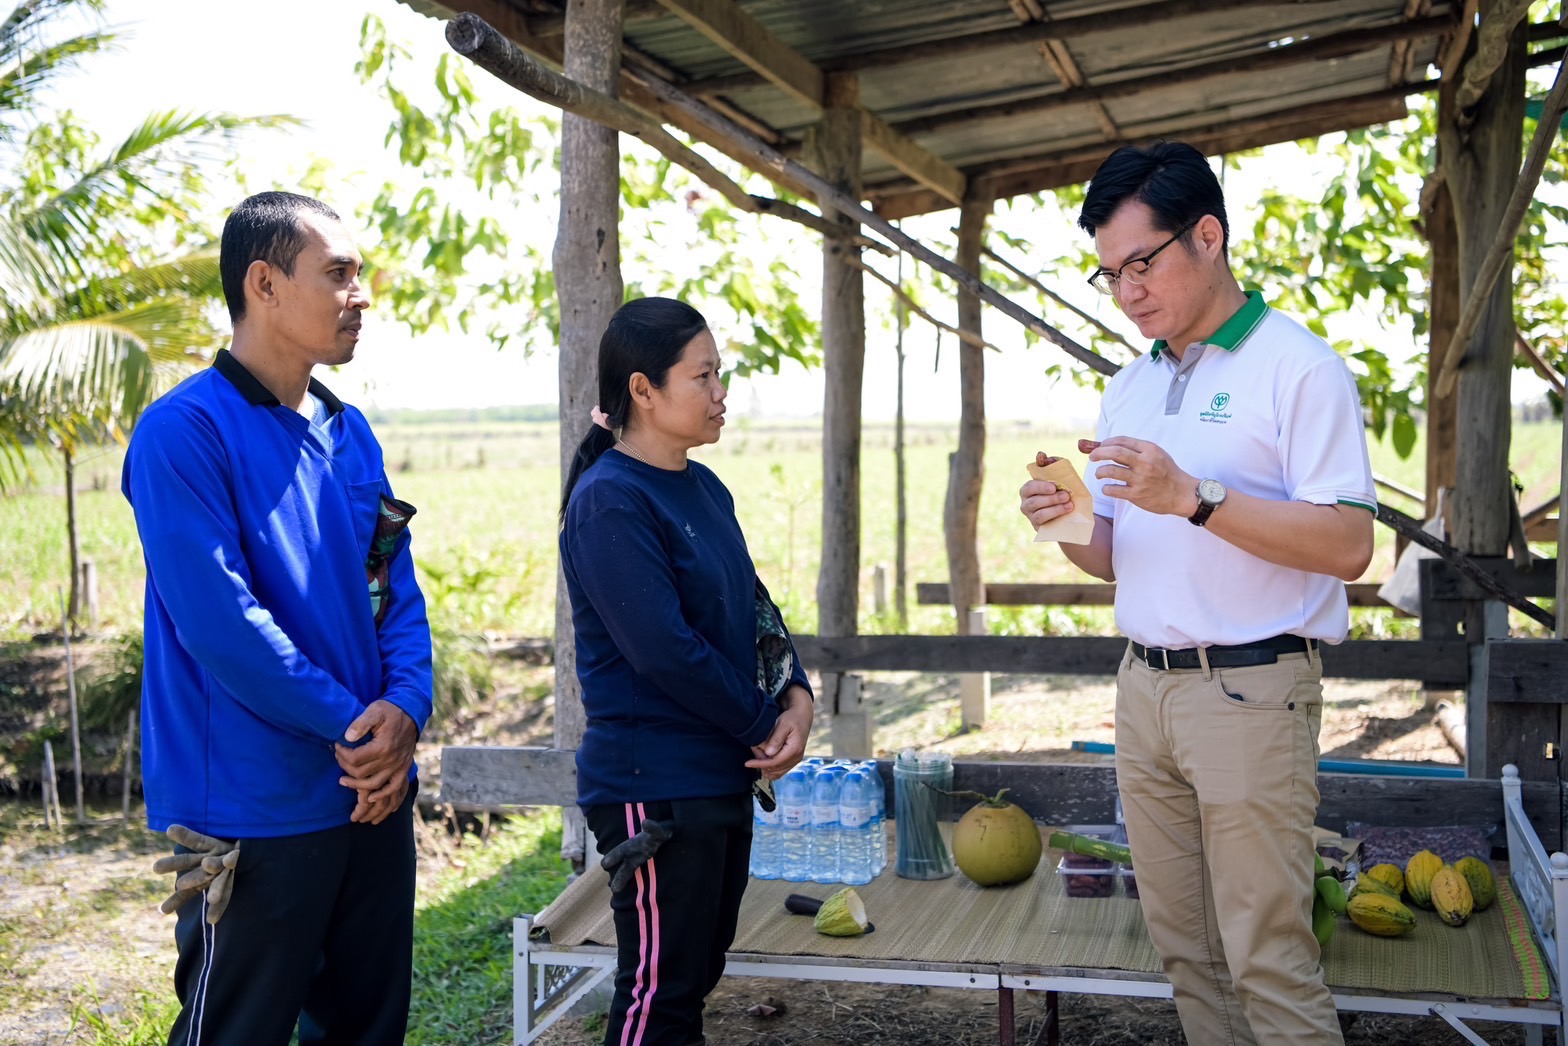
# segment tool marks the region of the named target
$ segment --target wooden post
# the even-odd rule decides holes
[[[80,564],[81,609],[85,612],[85,617],[89,629],[96,629],[99,621],[100,605],[96,567],[95,561],[91,559],[83,559]]]
[[[1458,233],[1455,219],[1452,188],[1443,173],[1441,140],[1436,176],[1442,178],[1424,215],[1425,234],[1430,247],[1431,267],[1429,293],[1429,363],[1427,380],[1425,505],[1430,508],[1439,504],[1438,491],[1454,489],[1456,478],[1456,393],[1441,395],[1437,388],[1443,350],[1448,346],[1461,309]],[[1455,77],[1445,76],[1439,92],[1439,126],[1455,121]]]
[[[987,722],[991,692],[991,680],[989,672],[961,674],[960,679],[960,700],[961,728],[965,731],[982,728]],[[987,607],[981,606],[970,609],[964,616],[965,634],[973,636],[984,636],[987,631]]]
[[[63,817],[60,806],[58,782],[58,772],[51,741],[46,741],[44,748],[44,784],[46,791],[45,801],[47,807],[52,808],[54,830],[63,830]]]
[[[947,495],[944,510],[944,530],[949,566],[949,589],[960,635],[984,635],[987,630],[984,590],[978,551],[978,514],[983,485],[986,436],[984,393],[985,348],[960,338],[958,348],[960,368],[960,420],[958,448],[950,457]],[[956,263],[978,277],[986,221],[991,207],[990,199],[967,198],[961,206]],[[966,730],[982,728],[987,720],[990,692],[990,673],[977,673],[960,676],[961,726]],[[982,316],[980,299],[961,287],[957,298],[959,330],[981,335]]]
[[[895,565],[894,576],[896,612],[899,632],[908,632],[907,587],[907,501],[905,430],[905,363],[904,334],[908,323],[905,305],[902,296],[895,296],[896,336],[895,342],[896,362],[896,405],[894,438],[896,519],[895,524]],[[903,287],[904,252],[900,251],[897,263],[897,279],[899,286]]]
[[[71,619],[67,612],[64,596],[60,595],[62,632],[67,673],[70,729],[73,755],[73,772],[77,821],[79,825],[85,824],[85,816],[77,690],[74,671],[74,660],[71,647]]]
[[[1513,285],[1511,266],[1493,287],[1487,312],[1465,350],[1470,362],[1461,370],[1458,385],[1456,467],[1452,543],[1474,555],[1502,555],[1506,549],[1509,525],[1508,453],[1511,424],[1510,381],[1515,338],[1512,309]],[[1500,225],[1517,178],[1522,142],[1525,58],[1525,27],[1520,23],[1511,35],[1507,56],[1472,111],[1453,115],[1472,119],[1467,132],[1455,121],[1439,126],[1439,148],[1455,208],[1458,237],[1460,282],[1463,304]],[[1497,16],[1503,0],[1482,3],[1482,20]]]
[[[984,455],[986,439],[984,396],[984,348],[960,338],[958,349],[960,364],[960,424],[957,450],[950,456],[947,493],[944,511],[944,530],[949,569],[949,590],[956,614],[959,635],[969,634],[969,611],[984,602],[978,547],[978,515],[984,477]],[[991,201],[968,198],[961,207],[956,263],[978,277],[984,230]],[[960,287],[958,298],[959,330],[981,335],[981,305],[978,296]]]
[[[137,708],[132,708],[128,714],[128,723],[123,770],[122,789],[122,819],[127,825],[130,821],[130,802],[132,787],[132,768],[136,750],[139,716]]]
[[[868,758],[874,753],[871,716],[862,698],[862,677],[852,674],[834,676],[836,687],[830,731],[832,757],[837,758]]]
[[[1506,552],[1509,529],[1508,461],[1511,426],[1510,380],[1515,337],[1512,313],[1512,265],[1491,291],[1488,312],[1463,350],[1468,358],[1455,387],[1455,480],[1450,512],[1452,542],[1470,555],[1495,556]],[[1517,179],[1522,146],[1526,28],[1521,21],[1508,37],[1506,55],[1472,108],[1465,112],[1457,100],[1438,128],[1439,153],[1453,207],[1457,238],[1461,312],[1504,216]],[[1464,636],[1471,645],[1470,681],[1467,690],[1467,768],[1472,775],[1490,775],[1498,770],[1488,766],[1487,638],[1507,634],[1507,612],[1493,601],[1476,601],[1465,612]],[[1507,0],[1481,0],[1479,36],[1486,35],[1488,22],[1509,18]],[[1452,361],[1433,361],[1434,371]],[[1472,48],[1465,65],[1476,59]]]
[[[1555,637],[1560,640],[1568,639],[1568,597],[1568,561],[1568,410],[1565,410],[1562,424],[1563,434],[1560,459],[1560,487],[1558,511],[1557,561],[1555,591],[1556,595],[1556,620]]]
[[[561,475],[564,480],[577,447],[590,423],[589,412],[597,402],[597,346],[610,317],[623,301],[624,290],[620,268],[618,221],[620,198],[618,132],[568,112],[562,118],[559,228],[552,260],[560,311],[559,428]],[[607,94],[616,94],[621,61],[623,0],[568,0],[565,17],[564,72],[570,78]],[[574,751],[580,743],[586,723],[575,667],[575,640],[564,574],[558,566],[556,596],[554,746]],[[587,827],[579,808],[563,806],[562,856],[580,867],[587,850]]]
[[[859,249],[841,240],[823,239],[822,326],[825,383],[823,431],[823,512],[821,564],[817,588],[819,635],[852,636],[858,631],[858,588],[860,557],[860,472],[862,393],[864,365],[864,278],[856,263]],[[858,83],[852,75],[827,77],[825,107],[820,120],[806,135],[805,154],[821,176],[856,200],[860,198],[861,140],[862,117],[858,105]],[[823,197],[818,200],[824,214],[851,230],[856,225]]]
[[[888,573],[886,565],[881,563],[874,565],[872,574],[873,602],[873,612],[879,619],[886,614],[888,609]]]

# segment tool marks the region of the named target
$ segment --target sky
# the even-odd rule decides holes
[[[109,23],[124,30],[127,42],[117,53],[91,58],[85,74],[69,79],[53,99],[111,142],[127,133],[148,111],[169,109],[291,114],[305,121],[301,129],[248,142],[242,166],[250,187],[292,187],[316,157],[328,161],[332,174],[329,202],[346,214],[398,169],[383,140],[391,108],[354,74],[362,19],[368,10],[386,22],[389,37],[409,47],[415,63],[433,63],[446,50],[440,24],[392,0],[269,0],[264,4],[227,0],[108,0]],[[368,318],[358,358],[331,381],[337,391],[362,405],[395,408],[477,407],[554,402],[556,386],[553,346],[496,351],[483,337],[434,332],[415,338],[393,321]],[[1045,376],[1045,366],[1065,359],[1047,345],[1025,349],[1016,323],[986,309],[986,334],[1005,351],[987,354],[987,414],[995,420],[1047,421],[1080,428],[1095,417],[1098,393]],[[907,334],[906,403],[911,420],[948,420],[958,414],[957,351],[952,336],[944,336],[938,358],[935,330],[916,318]],[[732,382],[731,406],[756,416],[795,416],[820,412],[822,375],[789,363],[784,374]],[[1298,155],[1226,175],[1233,227],[1251,223],[1244,201],[1257,200],[1267,184],[1311,197],[1320,192],[1324,172]],[[894,415],[894,355],[891,333],[868,323],[865,418],[888,420]],[[1055,282],[1079,303],[1136,340],[1136,333],[1104,299],[1078,286],[1083,276],[1074,270]],[[1368,321],[1349,318],[1346,328],[1358,339],[1376,339],[1392,357],[1419,350],[1407,331],[1387,331]],[[532,104],[479,72],[474,80],[486,104]],[[821,249],[815,237],[778,222],[800,245],[799,272],[814,273]],[[1080,234],[1064,221],[1060,228],[1014,230],[1041,244]],[[554,229],[553,195],[547,214],[520,216],[530,227]],[[814,309],[818,291],[808,275],[801,290],[802,302]],[[926,227],[940,231],[955,220],[952,212],[930,218]],[[868,280],[868,311],[886,292]],[[951,322],[954,309],[946,302],[938,314]],[[995,223],[1006,228],[1010,216],[1000,211]]]

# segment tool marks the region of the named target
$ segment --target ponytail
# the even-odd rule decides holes
[[[563,489],[559,513],[559,523],[564,526],[566,511],[570,496],[582,473],[597,460],[617,442],[614,433],[593,422],[579,444],[570,467]]]

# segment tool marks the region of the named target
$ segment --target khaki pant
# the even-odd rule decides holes
[[[1336,1011],[1321,972],[1319,948],[1311,930],[1313,859],[1311,829],[1319,800],[1316,776],[1322,697],[1321,664],[1316,655],[1282,655],[1276,665],[1172,672],[1151,669],[1128,651],[1118,673],[1116,728],[1117,775],[1145,920],[1172,985],[1184,1033],[1193,1046],[1343,1044]]]

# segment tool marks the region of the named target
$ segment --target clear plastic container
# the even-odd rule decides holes
[[[1056,873],[1063,877],[1063,888],[1067,896],[1078,898],[1100,898],[1114,896],[1121,866],[1117,862],[1066,852],[1057,865]],[[1114,841],[1117,829],[1115,825],[1066,826],[1065,831],[1099,840]]]
[[[899,877],[920,880],[944,879],[953,875],[956,867],[941,832],[941,823],[949,819],[949,793],[952,789],[952,763],[950,754],[937,752],[923,753],[906,748],[894,762],[896,839],[897,843],[895,870]]]

